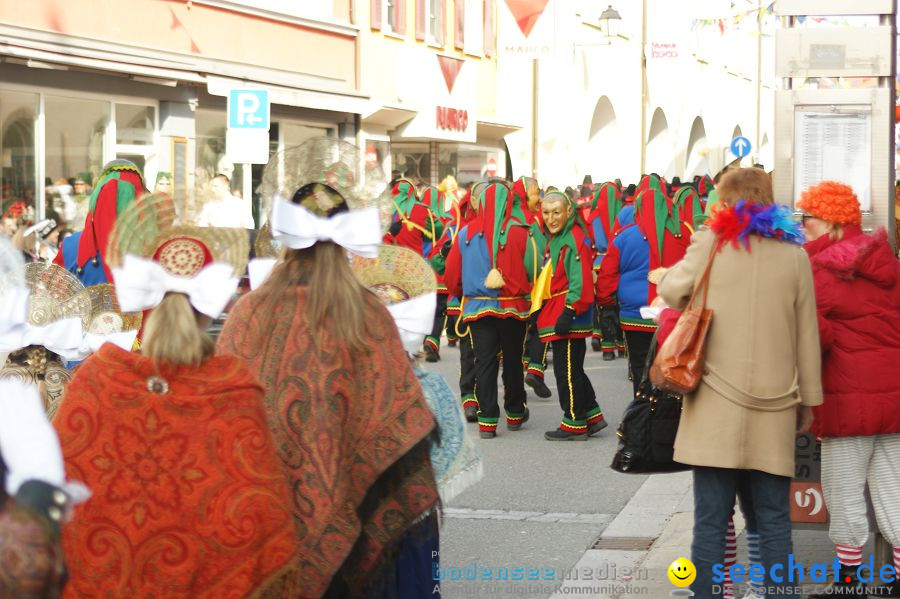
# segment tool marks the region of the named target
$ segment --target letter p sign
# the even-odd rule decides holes
[[[228,129],[261,129],[268,130],[270,122],[270,108],[267,90],[251,90],[241,89],[239,90],[230,90],[228,97]]]

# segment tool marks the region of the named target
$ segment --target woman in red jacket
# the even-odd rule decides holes
[[[869,537],[864,488],[868,483],[879,529],[893,547],[894,568],[900,573],[900,382],[895,372],[900,359],[900,268],[883,230],[869,236],[862,233],[860,205],[850,186],[826,181],[807,189],[798,204],[809,241],[805,246],[813,269],[821,342],[824,403],[816,408],[812,431],[822,439],[822,481],[826,504],[830,513],[830,534],[842,567],[837,586],[852,587],[841,591],[860,590],[856,570],[863,560],[862,549]],[[900,597],[900,587],[895,580],[880,596]],[[831,589],[815,597],[831,596],[840,589]],[[882,583],[877,577],[870,586]]]

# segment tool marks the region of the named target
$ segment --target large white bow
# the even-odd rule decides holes
[[[214,319],[219,317],[236,291],[240,280],[233,275],[234,268],[228,264],[215,262],[204,266],[194,277],[181,277],[172,275],[165,271],[162,266],[154,261],[126,254],[121,268],[113,269],[116,292],[121,309],[125,312],[138,312],[158,306],[167,292],[183,293],[188,296],[193,307],[200,312]]]
[[[353,211],[340,213],[328,218],[319,217],[300,205],[293,204],[281,197],[276,197],[273,206],[271,220],[272,233],[274,238],[292,249],[304,249],[310,247],[319,241],[331,241],[353,253],[368,258],[376,258],[382,239],[381,225],[378,209],[374,207]]]
[[[274,258],[255,258],[248,263],[248,271],[251,290],[255,290],[263,284],[275,266],[278,261]]]
[[[414,298],[386,306],[398,328],[405,350],[411,355],[419,352],[425,337],[432,331],[437,300],[435,291]]]
[[[19,327],[27,321],[29,292],[27,288],[15,286],[5,290],[0,298],[0,332],[2,332]]]
[[[87,354],[83,353],[82,348],[84,337],[83,333],[82,322],[80,318],[67,318],[42,326],[35,326],[28,323],[7,331],[0,336],[0,353],[15,351],[33,345],[42,346],[68,360],[78,360],[84,358]]]

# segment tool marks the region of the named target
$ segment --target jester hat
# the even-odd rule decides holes
[[[648,243],[650,250],[650,266],[651,270],[661,265],[666,230],[675,236],[680,235],[681,227],[680,222],[664,193],[653,189],[649,189],[639,193],[634,203],[635,217],[635,223]]]

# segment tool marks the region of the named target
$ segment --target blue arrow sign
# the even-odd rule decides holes
[[[749,140],[746,137],[740,136],[733,139],[730,145],[730,150],[732,154],[740,158],[742,158],[750,154],[751,144]]]

